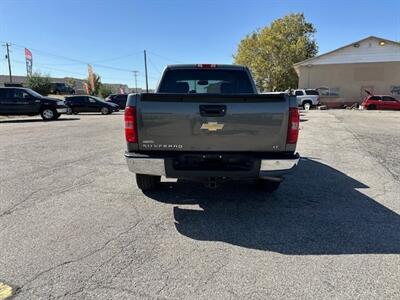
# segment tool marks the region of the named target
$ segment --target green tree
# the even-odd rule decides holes
[[[258,88],[262,91],[269,91],[284,90],[290,88],[296,88],[298,83],[298,77],[293,67],[293,64],[312,57],[316,55],[318,51],[318,47],[314,38],[315,29],[312,23],[306,22],[303,12],[295,14],[290,14],[282,18],[273,21],[270,25],[260,29],[248,35],[240,42],[234,58],[235,63],[246,65],[251,69]]]
[[[110,87],[103,84],[100,88],[99,91],[99,95],[103,98],[105,98],[112,94],[112,91]]]
[[[67,77],[66,80],[67,84],[73,88],[77,87],[76,86],[76,79],[75,79],[71,77]]]
[[[30,76],[28,77],[27,82],[27,86],[33,90],[43,95],[47,95],[50,93],[51,87],[51,81],[49,76],[47,75],[43,75],[39,72],[35,72]]]

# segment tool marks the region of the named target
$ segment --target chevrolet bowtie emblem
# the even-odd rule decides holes
[[[222,130],[224,128],[224,124],[220,124],[217,122],[209,122],[207,123],[203,123],[200,129],[208,130],[209,131],[213,131],[213,132],[218,130]]]

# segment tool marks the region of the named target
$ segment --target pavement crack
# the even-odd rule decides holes
[[[40,189],[35,191],[29,194],[22,200],[17,203],[16,203],[4,211],[5,212],[0,213],[0,217],[2,217],[6,215],[9,215],[13,213],[18,210],[17,207],[18,207],[34,196],[34,195],[43,190],[44,189]]]
[[[387,166],[387,162],[386,158],[378,156],[377,154],[369,150],[370,149],[369,145],[365,143],[355,131],[350,127],[345,125],[344,121],[343,123],[343,118],[340,118],[334,114],[332,114],[333,116],[343,124],[343,126],[353,137],[356,140],[361,144],[363,149],[365,149],[364,151],[367,153],[379,163],[379,165],[383,167],[392,177],[394,179],[399,182],[400,182],[400,176],[388,167]]]
[[[67,260],[63,262],[44,270],[40,272],[30,279],[24,283],[21,287],[21,291],[25,289],[26,290],[31,290],[25,288],[26,286],[35,281],[42,276],[59,268],[70,264],[73,263],[79,262],[94,255],[99,252],[105,249],[109,244],[118,239],[125,234],[126,234],[137,226],[141,221],[142,220],[138,220],[136,223],[120,233],[111,239],[107,240],[102,246],[92,251],[87,254],[82,256],[75,259]],[[98,270],[94,271],[97,272]]]
[[[26,196],[22,201],[20,201],[7,209],[4,212],[0,213],[0,217],[6,216],[16,212],[17,211],[23,210],[29,208],[35,204],[41,203],[48,199],[49,197],[53,197],[55,194],[60,195],[67,193],[69,191],[80,188],[92,184],[94,180],[89,181],[87,182],[76,184],[76,182],[80,179],[89,175],[93,174],[96,171],[91,171],[76,177],[73,181],[72,184],[59,188],[58,191],[55,189],[48,195],[43,196],[43,197],[42,201],[37,201],[31,205],[30,205],[26,207],[19,207],[23,204],[28,200],[29,200],[36,194],[45,190],[43,188],[35,191]]]

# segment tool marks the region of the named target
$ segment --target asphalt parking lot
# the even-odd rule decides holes
[[[298,150],[303,157],[296,173],[291,174],[276,193],[271,195],[256,191],[250,183],[228,183],[215,190],[204,189],[200,184],[185,182],[164,182],[160,191],[144,194],[137,189],[133,174],[128,172],[124,159],[123,113],[106,116],[96,115],[63,116],[58,122],[42,122],[40,118],[0,119],[0,281],[13,287],[18,299],[80,299],[189,298],[205,299],[238,298],[266,299],[271,298],[400,299],[400,112],[331,110],[303,112]]]

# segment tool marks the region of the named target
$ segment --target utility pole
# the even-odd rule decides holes
[[[140,71],[134,70],[133,73],[134,73],[135,81],[135,93],[138,93],[137,86],[137,80],[138,72]]]
[[[6,45],[7,56],[6,54],[8,62],[9,74],[9,78],[11,84],[12,82],[12,78],[11,65],[10,61],[9,46],[11,46],[11,44],[7,43],[6,43],[5,47]]]
[[[146,89],[146,93],[148,93],[148,81],[147,66],[147,61],[146,50],[144,50],[144,59],[145,69],[145,73]]]

